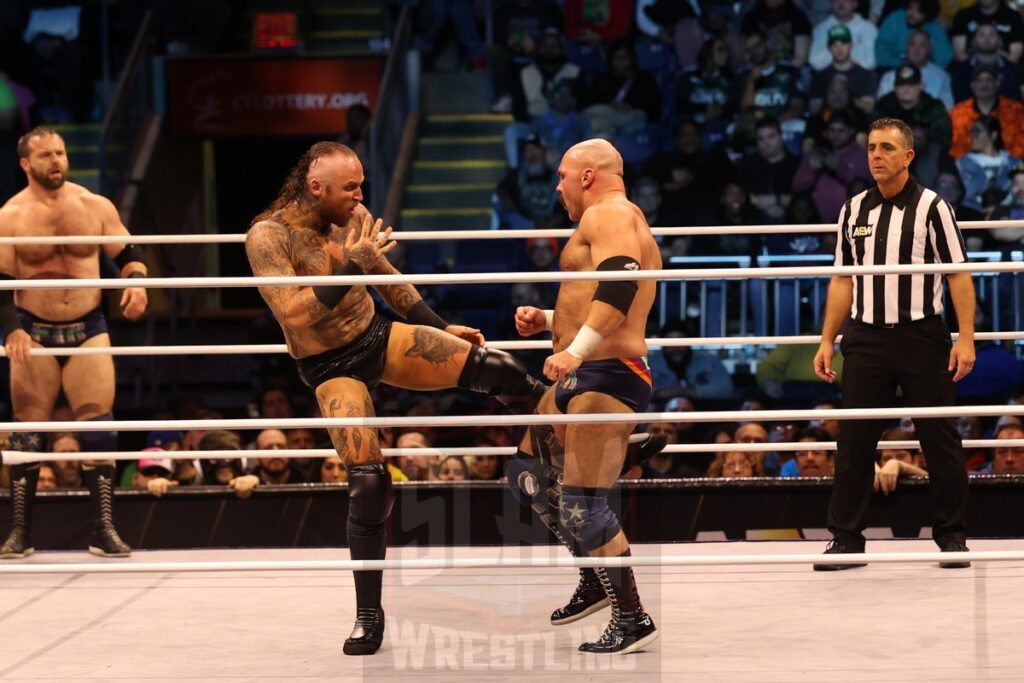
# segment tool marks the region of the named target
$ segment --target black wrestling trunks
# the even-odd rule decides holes
[[[380,381],[386,360],[386,352],[393,321],[379,314],[375,313],[368,327],[357,337],[346,345],[318,354],[296,360],[300,378],[311,389],[315,391],[318,386],[331,379],[345,377],[357,379],[365,383],[368,389],[374,388]]]
[[[78,319],[69,321],[51,321],[40,318],[21,308],[16,309],[23,329],[27,332],[33,341],[47,348],[59,348],[78,347],[88,339],[108,332],[107,322],[99,306]],[[56,356],[57,360],[61,366],[65,365],[71,357],[65,356]]]

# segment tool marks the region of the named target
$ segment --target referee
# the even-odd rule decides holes
[[[832,363],[835,339],[848,315],[852,317],[840,344],[844,359],[842,409],[891,407],[900,386],[909,407],[954,406],[954,383],[969,374],[974,364],[974,290],[970,273],[964,272],[946,276],[959,325],[959,338],[954,345],[943,317],[943,276],[939,274],[906,274],[833,276],[829,287],[821,344],[814,360],[815,373],[828,383],[835,379]],[[836,266],[963,263],[967,252],[952,208],[933,191],[922,186],[909,176],[914,144],[912,129],[899,119],[881,117],[872,124],[868,140],[868,163],[876,186],[846,201],[839,218]],[[875,450],[886,420],[842,420],[827,524],[833,536],[825,554],[860,553],[865,549],[864,529],[874,478]],[[934,520],[933,537],[943,552],[967,551],[965,519],[968,485],[961,440],[952,418],[913,419],[928,464]],[[817,563],[813,569],[820,571],[847,569],[861,565]],[[970,566],[968,562],[942,562],[944,569]]]

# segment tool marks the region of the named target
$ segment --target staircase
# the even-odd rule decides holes
[[[385,54],[390,46],[387,29],[388,19],[384,0],[352,0],[342,3],[332,0],[313,0],[310,4],[308,17],[309,23],[306,46],[306,53],[343,53],[349,55],[372,54]]]
[[[102,140],[102,126],[98,123],[89,123],[85,124],[54,124],[50,126],[58,132],[65,141],[70,167],[68,180],[83,186],[95,193],[100,192],[100,147]]]

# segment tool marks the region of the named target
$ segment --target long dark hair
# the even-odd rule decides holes
[[[304,202],[309,200],[307,178],[310,166],[319,159],[334,154],[340,154],[350,157],[356,157],[355,152],[349,147],[340,143],[328,141],[322,141],[314,144],[301,156],[286,178],[276,199],[250,223],[250,227],[258,222],[266,219],[294,202]]]

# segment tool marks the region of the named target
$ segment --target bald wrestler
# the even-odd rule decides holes
[[[378,313],[365,286],[269,287],[259,289],[280,325],[303,382],[313,390],[325,417],[369,417],[375,415],[369,391],[380,382],[417,391],[459,387],[490,394],[515,412],[532,412],[545,387],[508,353],[483,347],[484,339],[478,330],[446,322],[430,309],[412,285],[390,285],[375,288],[383,299],[407,323],[393,322]],[[362,203],[363,168],[353,151],[340,143],[315,143],[301,158],[285,182],[278,198],[252,222],[245,245],[254,276],[393,274],[398,272],[384,257],[396,244],[389,240],[391,229],[381,231],[381,220],[374,221]],[[386,549],[386,522],[391,506],[391,478],[383,460],[375,428],[330,429],[333,445],[347,467],[349,487],[348,540],[352,559],[384,559]],[[352,655],[374,654],[382,643],[385,619],[381,604],[381,571],[359,571],[355,573],[357,611],[354,629],[344,645],[344,653]]]
[[[0,291],[0,327],[4,334],[4,346],[11,363],[11,395],[15,421],[48,421],[62,389],[76,420],[111,421],[115,393],[115,372],[111,355],[63,357],[29,356],[30,347],[110,347],[100,289]],[[69,164],[64,140],[53,129],[37,127],[20,138],[17,148],[20,165],[29,183],[0,209],[0,234],[18,237],[68,235],[129,235],[111,201],[67,180]],[[0,246],[0,279],[67,279],[100,277],[100,248],[117,263],[122,278],[145,277],[147,272],[140,247],[130,244],[52,246],[48,245]],[[91,461],[83,464],[83,477],[90,494],[94,525],[88,551],[104,557],[126,557],[131,550],[120,538],[112,521],[114,461]],[[32,553],[30,522],[39,470],[39,463],[12,466],[11,487],[13,522],[10,534],[0,549],[0,559],[22,558]],[[126,287],[119,303],[126,318],[137,319],[144,313],[148,302],[145,288]],[[82,432],[81,441],[84,451],[117,451],[117,433],[113,431]],[[45,441],[40,434],[23,432],[12,435],[11,449],[37,451]]]
[[[552,312],[524,306],[516,311],[516,327],[523,337],[552,329],[554,354],[545,361],[544,374],[556,384],[540,400],[539,413],[633,413],[646,411],[651,395],[651,375],[646,358],[645,326],[656,293],[654,280],[564,281]],[[579,143],[566,152],[558,169],[559,181],[557,191],[571,218],[580,223],[561,254],[561,269],[567,271],[635,271],[661,268],[661,255],[642,212],[626,198],[622,158],[609,142],[594,139]],[[557,506],[548,513],[560,537],[576,555],[623,557],[630,555],[628,542],[608,501],[608,493],[621,472],[633,423],[583,423],[554,428],[554,438],[564,445],[564,469]],[[580,586],[568,605],[552,614],[552,624],[568,623],[610,604],[612,611],[611,621],[599,640],[581,644],[580,651],[625,654],[639,650],[655,640],[659,632],[641,604],[631,567],[582,570]],[[537,464],[520,457],[509,466],[509,485],[522,501],[534,491],[517,491],[520,472],[538,469]],[[546,443],[537,437],[519,446],[523,452],[545,457]],[[545,483],[558,477],[550,471]]]

